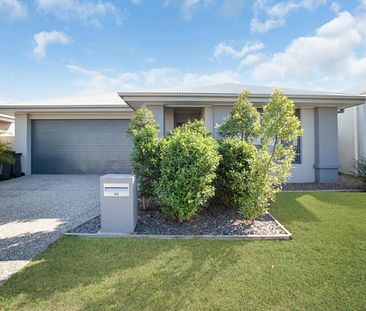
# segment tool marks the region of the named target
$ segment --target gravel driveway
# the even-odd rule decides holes
[[[31,175],[0,182],[0,284],[6,280],[9,276],[23,267],[35,256],[56,240],[65,232],[99,214],[99,176],[95,175]]]

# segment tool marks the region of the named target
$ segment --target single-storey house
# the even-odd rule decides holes
[[[0,105],[0,112],[15,115],[15,150],[23,154],[22,159],[23,171],[27,174],[69,174],[90,173],[95,174],[131,172],[130,160],[131,142],[126,133],[126,128],[135,110],[143,106],[152,110],[158,123],[161,135],[165,135],[177,126],[191,119],[202,118],[208,128],[217,138],[217,125],[223,122],[230,111],[240,92],[245,88],[251,92],[250,100],[259,108],[265,104],[275,88],[269,87],[234,84],[226,84],[147,91],[119,92],[119,93],[60,99],[52,101],[19,103]],[[285,88],[284,93],[294,101],[304,130],[303,136],[296,142],[299,154],[293,167],[291,182],[337,182],[339,166],[338,155],[338,112],[346,108],[365,103],[365,96],[333,92],[315,91]]]
[[[344,173],[352,173],[352,167],[355,160],[366,157],[366,104],[361,105],[345,109],[344,113],[340,114],[338,119],[339,135],[339,151],[340,171]],[[345,93],[358,94],[366,96],[366,84],[363,84],[344,90]]]

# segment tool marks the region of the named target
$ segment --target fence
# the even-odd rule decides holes
[[[14,146],[14,136],[0,136],[0,142],[3,143],[8,144],[10,148],[13,148]]]

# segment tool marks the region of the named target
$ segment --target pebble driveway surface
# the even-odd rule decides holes
[[[0,285],[14,273],[26,265],[31,259],[42,251],[51,243],[58,239],[63,233],[84,222],[95,217],[99,214],[99,176],[95,175],[31,175],[0,182]]]

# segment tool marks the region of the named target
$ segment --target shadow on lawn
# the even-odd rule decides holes
[[[62,239],[51,246],[46,253],[41,254],[29,267],[16,275],[0,289],[0,297],[8,301],[17,300],[17,305],[24,303],[29,304],[42,302],[46,303],[55,299],[60,303],[60,297],[64,296],[67,301],[74,299],[78,302],[78,308],[86,310],[99,310],[106,306],[117,309],[128,303],[127,309],[139,309],[162,304],[167,300],[173,303],[172,307],[180,307],[191,298],[201,293],[210,282],[226,268],[233,265],[239,260],[244,260],[235,249],[237,245],[236,241],[223,243],[219,241],[212,241],[217,244],[215,248],[203,248],[199,240],[179,241],[153,240],[116,239],[112,240],[107,239],[90,240],[92,243],[85,243],[85,239],[67,237]],[[86,258],[84,254],[90,254],[90,258]],[[155,293],[147,297],[146,293]],[[58,243],[62,243],[62,247],[58,247]],[[62,255],[62,260],[57,259]]]
[[[295,193],[287,193],[285,192],[278,195],[277,199],[273,205],[271,206],[271,210],[276,218],[281,222],[287,223],[296,222],[303,222],[305,223],[318,222],[319,220],[313,212],[309,209],[306,202],[313,199],[313,194]]]

